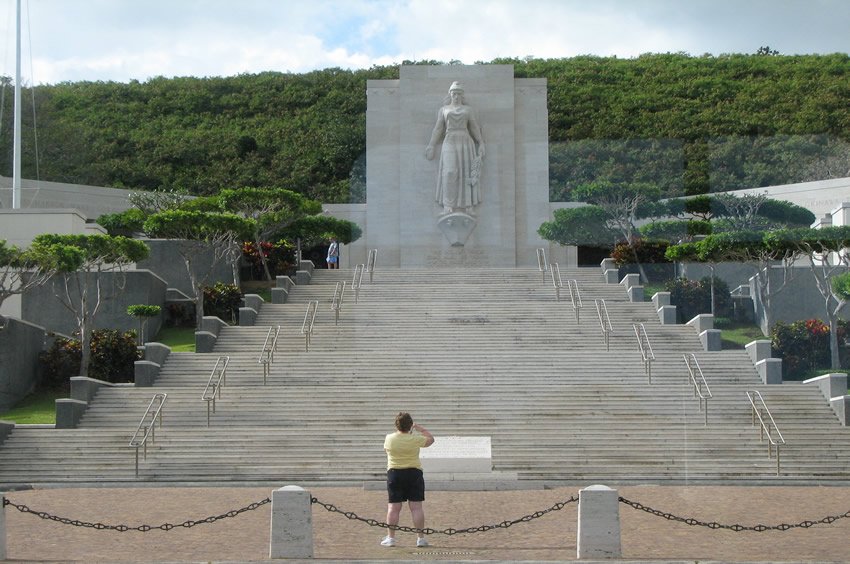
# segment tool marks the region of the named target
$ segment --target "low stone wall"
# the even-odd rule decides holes
[[[42,327],[14,318],[7,318],[5,327],[0,330],[0,412],[7,410],[34,390],[39,378],[39,368],[38,357],[44,346],[45,340],[45,331]]]
[[[195,292],[186,269],[185,262],[180,253],[180,241],[167,239],[143,239],[150,249],[148,258],[137,263],[137,268],[150,270],[166,281],[169,288],[174,288],[190,297],[194,296]],[[220,261],[207,277],[204,285],[211,286],[218,282],[233,283],[233,272],[230,264],[225,261]],[[197,262],[198,266],[197,276],[202,279],[207,273],[208,265],[213,263],[213,251],[209,249],[201,254],[200,258]]]
[[[148,387],[153,386],[159,374],[161,367],[171,352],[170,347],[160,343],[147,343],[144,348],[144,359],[134,362],[134,378],[135,386],[140,387]]]
[[[195,352],[202,353],[207,353],[212,352],[218,337],[221,328],[228,325],[219,318],[214,316],[204,316],[202,320],[198,331],[195,332],[195,343],[196,345]]]
[[[138,319],[127,314],[127,307],[136,304],[156,305],[165,306],[167,282],[149,270],[131,270],[124,273],[105,272],[100,274],[92,273],[87,275],[91,297],[95,294],[96,283],[99,276],[103,299],[94,322],[94,329],[138,330]],[[64,285],[61,277],[55,277],[44,285],[27,291],[22,297],[21,318],[52,331],[72,335],[77,329],[75,320],[54,294],[54,290],[64,292]],[[146,326],[146,335],[154,335],[158,332],[163,320],[164,312],[157,316],[148,319]],[[76,284],[71,282],[71,296],[76,295]]]

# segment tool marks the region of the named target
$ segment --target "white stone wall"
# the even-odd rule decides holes
[[[87,234],[105,233],[104,229],[96,224],[87,224],[85,215],[77,209],[68,208],[64,209],[22,209],[16,210],[4,209],[0,210],[0,239],[5,239],[9,245],[14,245],[22,248],[29,246],[34,238],[38,235],[46,233],[69,234]]]
[[[850,199],[850,177],[843,178],[783,185],[741,190],[730,192],[735,195],[752,194],[766,194],[769,198],[787,201],[806,208],[813,212],[817,218],[831,213],[834,209]]]
[[[87,217],[95,219],[102,214],[120,212],[131,207],[128,197],[132,191],[124,189],[21,179],[21,209],[36,208],[51,209],[74,208]],[[0,208],[10,209],[12,198],[12,178],[0,176]]]

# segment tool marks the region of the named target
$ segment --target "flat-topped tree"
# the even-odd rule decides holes
[[[620,235],[608,225],[608,215],[601,207],[593,205],[581,206],[582,207],[556,209],[553,213],[554,219],[543,223],[538,230],[538,234],[546,240],[555,242],[561,245],[566,245],[600,247],[612,248]]]
[[[149,236],[178,240],[178,251],[184,261],[192,287],[196,311],[196,323],[199,328],[203,315],[203,287],[207,285],[215,267],[223,261],[229,261],[233,266],[242,254],[239,242],[251,237],[255,228],[255,220],[242,217],[232,213],[221,213],[202,211],[169,210],[151,215],[144,223],[144,230]]]
[[[330,238],[336,238],[339,243],[348,245],[362,237],[362,229],[354,222],[324,215],[313,215],[303,217],[281,230],[274,233],[274,238],[298,239],[309,244],[318,244]]]
[[[606,213],[608,220],[608,227],[617,231],[625,242],[632,246],[635,261],[638,267],[642,281],[647,281],[647,276],[638,256],[634,244],[638,234],[635,224],[638,211],[641,206],[657,200],[660,196],[660,188],[648,183],[628,183],[594,182],[578,186],[574,192],[575,198],[597,206]]]
[[[145,327],[149,318],[155,317],[161,313],[161,306],[156,305],[138,304],[128,306],[127,310],[127,314],[137,318],[139,322],[138,344],[143,345],[145,341]]]
[[[116,297],[123,291],[125,283],[124,270],[132,264],[147,257],[150,249],[144,242],[122,236],[41,234],[35,238],[30,248],[33,257],[43,264],[51,264],[55,274],[51,281],[54,297],[74,316],[81,344],[80,376],[87,376],[91,353],[91,337],[96,317],[103,302]],[[112,273],[110,292],[105,291],[104,282],[106,273]]]
[[[794,277],[793,265],[795,256],[791,248],[765,240],[765,232],[757,231],[741,231],[712,234],[699,241],[683,243],[668,247],[665,256],[672,261],[688,261],[708,263],[731,262],[749,263],[753,266],[756,288],[759,298],[764,305],[764,325],[768,330],[772,324],[770,303],[772,297],[781,292]],[[781,266],[783,276],[779,285],[773,284],[769,269],[774,266]]]
[[[8,299],[13,296],[23,294],[29,289],[43,284],[56,272],[57,262],[45,256],[39,256],[29,250],[10,245],[4,240],[0,240],[0,306]],[[2,315],[0,315],[0,327],[4,322]]]
[[[809,268],[824,302],[824,310],[830,330],[831,369],[841,369],[840,363],[838,337],[838,323],[839,315],[847,304],[850,297],[850,279],[847,272],[850,267],[850,257],[847,250],[850,246],[850,226],[840,226],[815,229],[793,229],[773,231],[765,234],[765,240],[771,247],[787,249],[796,258],[802,258]]]
[[[321,213],[322,207],[320,202],[307,198],[300,194],[283,188],[265,188],[243,187],[245,188],[221,190],[218,197],[222,209],[248,219],[254,220],[254,226],[250,238],[258,249],[262,248],[261,243],[270,239],[272,235],[285,229],[300,219]],[[258,252],[267,281],[272,279],[264,252]]]

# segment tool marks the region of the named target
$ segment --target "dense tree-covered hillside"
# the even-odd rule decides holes
[[[664,194],[696,193],[850,175],[850,55],[817,56],[732,55],[695,57],[683,54],[652,54],[630,59],[585,56],[566,59],[497,60],[492,63],[513,63],[517,77],[544,77],[548,79],[551,193],[554,200],[568,200],[574,187],[592,180],[659,184]],[[24,113],[24,177],[48,180],[141,189],[183,189],[198,195],[241,186],[276,186],[289,188],[329,203],[364,200],[366,79],[398,78],[398,67],[377,67],[358,71],[330,69],[303,74],[267,73],[220,78],[156,78],[141,83],[83,82],[41,86],[26,94]],[[0,134],[0,174],[11,175],[11,88],[6,79]],[[36,164],[36,135],[32,125],[34,112],[38,123]]]

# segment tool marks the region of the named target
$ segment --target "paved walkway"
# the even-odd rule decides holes
[[[255,561],[268,559],[270,503],[255,510],[213,523],[168,531],[134,532],[99,531],[64,525],[6,507],[7,558],[22,561],[144,562]],[[487,532],[453,536],[433,535],[430,549],[413,549],[415,535],[399,533],[399,546],[389,549],[378,546],[384,531],[313,505],[316,559],[356,560],[529,561],[567,561],[576,559],[576,504],[529,522]],[[623,558],[632,560],[837,562],[850,560],[850,518],[806,529],[763,532],[737,532],[696,527],[669,521],[620,504]],[[176,523],[223,514],[269,497],[272,490],[260,487],[174,488],[110,488],[50,489],[9,492],[6,498],[31,509],[83,521],[130,525]],[[619,495],[663,511],[700,520],[742,525],[794,523],[842,514],[850,510],[850,487],[802,487],[632,486],[619,488]],[[547,490],[492,492],[428,492],[426,501],[427,525],[435,529],[459,528],[498,523],[541,510],[577,495],[578,487]],[[321,501],[368,518],[385,521],[385,493],[360,488],[310,488],[310,492]],[[412,525],[405,509],[401,525]]]

